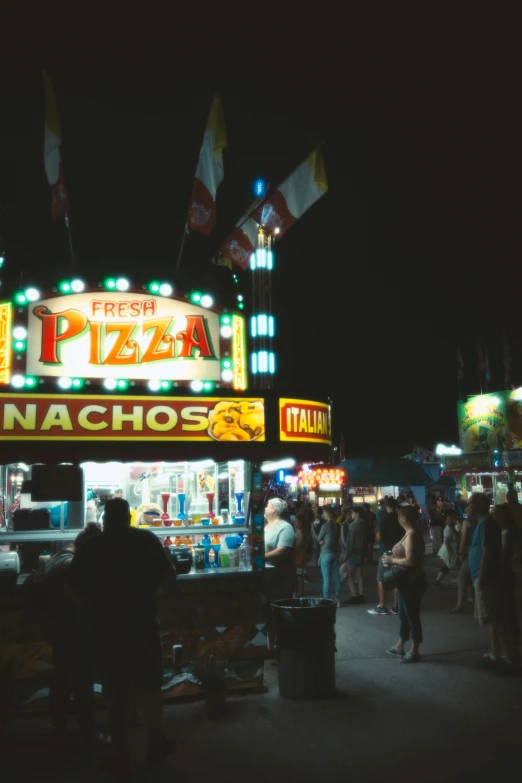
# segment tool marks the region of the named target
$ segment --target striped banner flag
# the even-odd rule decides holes
[[[306,211],[328,191],[327,178],[321,151],[318,147],[278,188],[252,215],[255,221],[270,233],[280,238],[289,230]]]
[[[248,268],[250,257],[257,247],[257,238],[259,230],[259,224],[253,219],[249,217],[246,221],[242,222],[240,226],[236,226],[230,236],[222,246],[221,251],[223,259],[230,261],[244,269]]]
[[[190,229],[208,236],[216,225],[216,206],[215,202],[217,189],[224,178],[223,150],[227,145],[226,130],[221,102],[218,96],[214,96],[204,135],[194,181],[188,214],[187,224]]]

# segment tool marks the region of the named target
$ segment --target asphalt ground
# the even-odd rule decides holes
[[[178,753],[153,770],[144,766],[145,748],[144,728],[135,727],[131,738],[134,781],[238,781],[374,781],[402,780],[413,776],[423,783],[519,779],[522,718],[522,677],[502,678],[477,666],[487,648],[484,632],[473,619],[471,609],[459,616],[447,613],[456,602],[456,582],[451,580],[443,591],[430,586],[423,600],[422,615],[424,631],[423,662],[405,666],[384,651],[398,639],[397,616],[371,616],[366,610],[376,604],[375,566],[365,566],[366,605],[343,606],[337,611],[336,697],[327,701],[308,702],[285,700],[278,695],[277,667],[266,663],[266,693],[229,697],[224,717],[209,721],[202,701],[166,705],[165,711],[166,734],[177,737]],[[65,747],[57,747],[52,741],[47,717],[16,718],[8,723],[0,754],[1,779],[7,782],[52,779],[56,783],[110,780],[97,766],[107,751],[83,749],[73,725]],[[309,595],[320,595],[322,583],[318,569],[312,567],[306,589]],[[426,571],[429,583],[436,577],[436,559],[428,556]],[[517,600],[520,609],[521,573],[517,571]],[[348,588],[343,588],[343,601],[349,597]],[[102,728],[105,714],[99,712],[98,717]]]

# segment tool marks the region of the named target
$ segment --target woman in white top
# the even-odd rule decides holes
[[[438,555],[442,562],[435,581],[434,586],[442,589],[442,580],[449,571],[457,565],[458,561],[458,534],[456,529],[456,525],[458,520],[458,513],[454,510],[449,510],[446,514],[445,525],[443,533],[443,543],[439,550]]]

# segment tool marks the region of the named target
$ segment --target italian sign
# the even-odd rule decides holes
[[[46,299],[30,305],[28,315],[28,337],[26,373],[37,376],[74,376],[96,378],[125,377],[131,379],[220,380],[220,355],[219,316],[213,312],[179,300],[145,294],[110,292],[100,291]]]
[[[280,414],[280,440],[285,441],[317,442],[331,444],[331,415],[330,406],[323,403],[304,400],[289,399],[281,398],[279,402]]]
[[[0,440],[144,440],[245,442],[265,440],[265,413],[264,400],[259,398],[235,398],[231,400],[212,397],[181,397],[171,398],[144,396],[78,395],[73,396],[37,394],[19,395],[0,394]]]

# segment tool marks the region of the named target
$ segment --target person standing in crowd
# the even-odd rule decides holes
[[[296,585],[296,573],[295,558],[296,534],[291,524],[284,519],[287,513],[287,503],[280,498],[270,498],[265,508],[265,526],[264,530],[265,542],[265,557],[266,563],[274,567],[274,572],[267,588],[267,599],[269,608],[267,614],[268,641],[270,652],[275,653],[277,649],[277,640],[274,633],[273,616],[270,606],[276,600],[293,597]]]
[[[365,560],[369,563],[374,563],[373,554],[376,535],[376,517],[375,513],[371,511],[369,503],[364,503],[363,508],[364,520],[366,532],[366,538],[367,550]]]
[[[431,498],[428,504],[428,512],[429,522],[434,554],[438,553],[442,545],[442,532],[443,528],[442,503],[439,499]]]
[[[335,588],[335,599],[337,603],[337,607],[340,607],[341,582],[339,570],[339,561],[341,548],[340,543],[340,539],[341,533],[339,525],[335,522],[335,513],[330,509],[326,509],[323,513],[325,521],[317,533],[318,523],[316,522],[313,534],[317,544],[321,547],[320,558],[320,563],[323,579],[323,597],[327,599],[329,598],[331,580],[332,576]]]
[[[512,511],[516,532],[517,532],[514,557],[516,562],[522,562],[522,506],[519,502],[518,498],[518,494],[513,483],[509,481],[508,486],[508,490],[506,494],[506,501]]]
[[[404,505],[399,508],[398,515],[398,521],[404,531],[404,537],[393,547],[392,554],[383,556],[383,563],[388,566],[398,565],[406,568],[405,578],[400,582],[398,587],[400,628],[398,642],[386,651],[390,654],[400,656],[401,662],[405,664],[419,662],[421,659],[419,649],[423,639],[420,615],[422,597],[427,589],[427,584],[422,565],[422,561],[424,554],[424,540],[419,528],[419,515],[415,508],[409,505]],[[411,650],[405,654],[404,645],[411,639],[412,645]]]
[[[511,635],[507,633],[503,621],[505,614],[505,604],[502,562],[503,561],[501,528],[498,523],[490,514],[489,498],[484,493],[473,493],[469,505],[470,514],[476,519],[477,523],[469,553],[469,566],[475,589],[475,616],[479,623],[487,627],[490,646],[490,652],[484,656],[482,663],[485,668],[494,668],[502,675],[510,675],[515,673],[516,652]],[[505,663],[501,657],[501,646],[502,642],[507,659]]]
[[[351,592],[351,596],[347,603],[349,604],[364,603],[362,566],[367,552],[367,532],[363,509],[356,506],[353,510],[353,520],[349,526],[346,544],[346,562],[348,566],[347,583]]]
[[[306,518],[303,511],[298,511],[294,519],[295,541],[295,560],[297,588],[294,594],[296,598],[304,596],[304,575],[306,559]]]
[[[57,737],[62,738],[66,732],[70,697],[73,693],[76,713],[84,739],[89,742],[95,740],[93,688],[93,663],[90,648],[91,642],[88,621],[81,610],[65,597],[65,586],[73,557],[88,540],[101,534],[101,529],[96,523],[89,523],[77,536],[72,550],[67,549],[55,555],[44,568],[34,574],[33,582],[38,593],[42,598],[40,609],[44,628],[44,635],[51,645],[53,653],[53,670],[49,697],[51,718]]]
[[[316,562],[316,566],[320,566],[321,545],[317,542],[317,537],[322,527],[326,521],[325,512],[326,506],[322,506],[317,509],[316,516],[312,524],[312,534],[314,542],[314,550]]]
[[[107,699],[113,750],[113,755],[104,766],[107,771],[124,779],[128,778],[130,771],[128,739],[133,689],[140,691],[143,711],[147,719],[150,737],[147,760],[149,764],[158,763],[176,751],[175,742],[166,739],[163,732],[161,687],[163,674],[163,654],[159,631],[156,594],[159,588],[167,589],[176,577],[176,572],[158,538],[152,532],[130,527],[131,516],[128,501],[110,498],[105,505],[103,534],[88,541],[76,552],[69,569],[67,582],[68,594],[78,605],[90,608],[94,624],[95,644]]]
[[[457,565],[458,559],[458,537],[456,529],[456,524],[458,520],[458,515],[456,511],[452,510],[446,512],[445,526],[443,532],[443,543],[438,552],[438,556],[442,562],[435,581],[434,586],[442,589],[442,580],[449,571]]]
[[[462,613],[467,591],[470,591],[469,602],[473,604],[473,582],[471,576],[469,564],[469,551],[477,522],[468,514],[462,523],[460,534],[459,553],[460,565],[457,584],[458,590],[458,598],[456,606],[449,611],[452,613]]]
[[[494,506],[492,514],[501,528],[503,567],[504,599],[503,626],[506,634],[510,640],[514,656],[513,665],[519,668],[520,664],[519,650],[520,636],[520,629],[515,608],[515,578],[513,570],[513,562],[517,539],[517,531],[512,509],[508,503]]]
[[[115,490],[113,494],[113,498],[118,499],[123,499],[123,490],[120,488],[119,488]]]
[[[386,512],[381,521],[379,535],[381,557],[378,564],[377,571],[377,580],[379,603],[375,608],[368,610],[369,614],[380,615],[388,615],[386,593],[383,582],[384,574],[384,567],[382,555],[391,553],[393,546],[403,537],[403,529],[399,523],[397,512],[397,505],[395,499],[390,497],[386,502]],[[399,613],[398,606],[398,593],[394,590],[394,599],[392,609],[392,613],[397,615]]]

